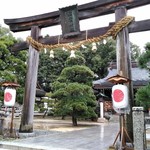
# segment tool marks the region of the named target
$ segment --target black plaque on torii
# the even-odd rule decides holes
[[[62,36],[65,38],[78,35],[80,34],[79,20],[78,16],[78,12],[77,5],[71,5],[73,6],[69,6],[64,8],[59,9],[60,13],[60,18],[62,30]]]

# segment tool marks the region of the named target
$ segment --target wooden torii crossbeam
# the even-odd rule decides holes
[[[150,1],[148,0],[108,0],[99,0],[101,1],[96,1],[78,6],[79,21],[80,20],[87,19],[99,16],[107,15],[113,13],[116,8],[122,6],[126,6],[126,9],[132,9],[141,6],[145,5],[150,4]],[[31,30],[32,25],[33,26],[37,26],[40,28],[48,27],[61,24],[60,23],[60,16],[59,11],[56,11],[52,12],[35,16],[28,17],[15,19],[4,19],[4,22],[8,25],[9,25],[11,31],[15,32]]]
[[[100,0],[102,1],[97,1],[85,4],[78,6],[79,16],[79,20],[88,19],[94,17],[105,15],[109,14],[114,13],[115,8],[123,6],[126,6],[126,9],[132,9],[141,6],[150,4],[149,0],[140,1],[142,0],[121,0],[123,1],[117,0]],[[8,25],[9,25],[11,31],[16,32],[31,30],[32,25],[33,26],[37,26],[40,28],[48,27],[61,24],[60,23],[60,16],[59,11],[56,11],[48,13],[34,16],[32,16],[23,18],[11,19],[4,19],[4,22]],[[135,21],[131,24],[130,24],[128,28],[130,33],[145,31],[146,31],[150,30],[150,19],[146,20],[140,21]],[[109,26],[95,29],[88,30],[88,38],[91,38],[96,37],[100,35],[103,35],[107,30],[111,28],[114,23],[110,23],[110,25]],[[82,31],[80,35],[73,38],[69,38],[67,39],[60,36],[60,43],[69,43],[75,41],[80,41],[85,39],[86,35],[86,31]],[[39,35],[38,40],[40,43],[49,44],[57,44],[58,42],[58,35],[54,36],[44,38],[40,36]],[[27,42],[16,43],[12,48],[11,51],[14,52],[21,50],[28,49],[28,47],[29,47]]]
[[[57,44],[58,42],[58,37],[60,38],[59,42],[62,43],[72,43],[70,42],[85,40],[86,35],[86,31],[81,31],[81,34],[80,35],[73,38],[65,39],[67,38],[61,38],[63,37],[59,35],[48,37],[46,37],[44,38],[40,36],[38,40],[40,43],[47,44]],[[150,30],[150,19],[146,20],[140,21],[133,21],[128,27],[129,33],[133,33],[138,32],[146,31]],[[114,24],[115,23],[110,23],[110,25],[106,27],[99,28],[88,30],[88,38],[91,38],[99,36],[105,34]],[[28,49],[29,46],[27,42],[25,41],[23,42],[21,42],[16,44],[11,48],[11,52],[16,52],[21,50],[25,50]]]
[[[28,68],[26,78],[26,85],[25,90],[24,103],[23,114],[21,119],[20,132],[33,132],[33,121],[34,105],[36,85],[39,57],[39,53],[36,49],[31,46],[33,45],[29,45],[25,42],[21,42],[23,43],[15,44],[11,51],[16,51],[25,49],[29,48]],[[128,9],[130,9],[150,4],[149,0],[109,0],[100,0],[102,1],[97,1],[78,6],[79,16],[79,20],[81,20],[113,13],[115,13],[116,22],[125,16]],[[11,31],[16,32],[31,30],[31,37],[35,40],[42,43],[49,44],[56,44],[58,41],[58,36],[56,36],[45,38],[40,37],[40,28],[48,27],[60,24],[59,11],[49,13],[35,16],[15,19],[4,19],[4,22],[9,26]],[[116,39],[117,45],[116,50],[117,48],[117,62],[118,74],[122,74],[125,77],[131,79],[131,67],[129,39],[129,32],[131,33],[135,32],[144,31],[150,30],[150,20],[145,20],[143,21],[133,22],[129,27],[125,27],[122,31],[119,32]],[[88,31],[88,38],[94,37],[99,35],[103,35],[108,29],[110,29],[113,24],[112,22],[108,27],[99,28]],[[86,35],[85,31],[82,31],[80,35],[72,38],[64,38],[60,35],[60,43],[67,43],[75,41],[79,41],[85,39]],[[129,115],[129,120],[127,119],[128,124],[130,125],[128,129],[131,138],[133,134],[132,123],[132,114]],[[130,97],[130,102],[131,108],[133,105],[133,92],[132,81],[129,85]]]

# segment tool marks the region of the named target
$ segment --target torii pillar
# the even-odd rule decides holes
[[[131,62],[130,45],[129,36],[128,27],[123,28],[120,32],[119,32],[116,39],[117,63],[117,73],[120,75],[130,79],[130,80],[132,79],[131,72]],[[133,85],[132,81],[127,84],[129,91],[129,96],[130,112],[131,113],[127,114],[126,121],[126,127],[129,135],[133,140],[133,131],[132,114],[133,100]],[[121,19],[126,16],[127,12],[126,8],[123,6],[116,8],[115,12],[116,22],[120,20]]]
[[[28,65],[26,77],[25,88],[25,93],[24,97],[23,110],[21,118],[21,122],[19,132],[29,133],[33,132],[33,123],[34,111],[34,107],[36,91],[37,76],[38,70],[39,58],[39,54],[38,50],[34,48],[30,45],[29,44],[29,48]],[[34,40],[38,41],[38,38],[40,34],[40,28],[38,26],[34,26],[32,27],[31,28],[31,36]]]

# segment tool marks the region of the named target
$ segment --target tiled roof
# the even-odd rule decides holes
[[[142,69],[136,66],[137,67],[133,67],[132,65],[131,73],[132,77],[131,81],[133,82],[133,87],[136,87],[134,88],[146,85],[150,82],[150,79],[148,70],[144,69]],[[112,66],[114,67],[110,67],[108,70],[108,74],[105,78],[94,81],[93,82],[94,87],[97,88],[97,87],[100,88],[111,88],[114,84],[111,83],[107,81],[108,78],[113,76],[117,75],[117,71],[116,67]]]

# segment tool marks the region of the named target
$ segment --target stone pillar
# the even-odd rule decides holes
[[[103,102],[100,102],[100,118],[104,118],[104,106]]]
[[[102,98],[101,99],[100,101],[99,99],[100,111],[100,116],[97,121],[101,123],[107,122],[109,121],[105,119],[104,116],[104,102]]]
[[[0,118],[0,135],[4,134],[3,133],[4,120],[4,118]]]
[[[145,129],[144,120],[144,116],[143,107],[134,107],[132,108],[133,112],[133,131],[134,145],[134,149],[137,150],[145,150],[146,148],[146,140]]]

